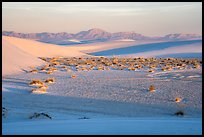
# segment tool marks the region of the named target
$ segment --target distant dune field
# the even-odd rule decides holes
[[[127,56],[136,57],[140,56],[145,57],[169,57],[167,56],[176,57],[202,57],[202,40],[198,40],[176,41],[172,42],[156,41],[139,41],[141,40],[135,41],[114,41],[94,43],[88,44],[84,44],[69,46],[62,46],[51,44],[44,43],[33,40],[30,40],[12,37],[7,36],[3,36],[2,40],[3,54],[3,75],[7,75],[11,73],[22,72],[24,68],[31,66],[39,65],[43,63],[43,61],[39,60],[38,57],[46,57],[63,56],[67,57],[86,56]]]

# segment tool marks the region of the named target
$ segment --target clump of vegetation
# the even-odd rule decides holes
[[[48,60],[44,57],[39,57],[41,60],[46,61]]]
[[[65,66],[60,67],[66,69],[66,66]]]
[[[6,118],[8,114],[8,110],[4,107],[2,107],[2,115],[5,119]]]
[[[80,119],[91,119],[87,117],[79,117],[81,118],[77,118]]]
[[[45,80],[45,83],[54,83],[55,81],[55,79],[53,78],[49,78]]]
[[[180,116],[184,116],[184,112],[183,111],[179,111],[177,112],[173,115]]]
[[[60,62],[56,61],[54,61],[50,63],[52,64],[50,65],[54,65],[52,66],[56,65],[60,65]]]
[[[154,72],[154,70],[150,69],[152,70],[149,70],[150,73]]]
[[[156,66],[152,65],[150,66],[148,67],[150,68],[156,68]]]
[[[37,73],[39,71],[36,69],[34,69],[29,72],[31,73]]]
[[[136,71],[135,70],[137,69],[133,67],[129,67],[128,70]]]
[[[154,92],[155,90],[155,86],[154,85],[150,85],[149,90],[150,92]]]
[[[165,71],[166,71],[166,68],[163,68],[160,70]]]
[[[140,69],[142,68],[142,65],[136,65],[135,68]]]
[[[105,69],[101,66],[100,66],[96,69],[99,70],[103,70]]]
[[[33,115],[28,118],[31,119],[36,118],[43,117],[47,118],[52,119],[52,117],[45,113],[34,113]]]
[[[76,78],[76,75],[71,75],[71,78]]]
[[[200,65],[199,64],[195,64],[194,67],[194,68],[199,69],[200,67]]]
[[[48,89],[48,86],[47,85],[43,85],[38,87],[41,89]]]
[[[42,71],[46,71],[47,68],[43,66],[43,67],[39,69]]]
[[[181,102],[182,99],[180,97],[176,97],[175,100],[175,102]]]
[[[52,71],[47,71],[46,74],[52,74],[54,72]]]
[[[49,69],[48,71],[57,71],[57,68],[52,67],[50,68]]]
[[[39,80],[33,80],[28,84],[30,85],[41,86],[45,84],[41,81]]]
[[[88,69],[84,67],[81,68],[82,71],[86,71]]]
[[[171,68],[170,66],[166,68],[166,70],[171,71],[172,70],[172,66]]]

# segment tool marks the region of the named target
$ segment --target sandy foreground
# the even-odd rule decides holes
[[[53,73],[51,76],[56,78],[56,83],[50,84],[46,94],[31,94],[31,87],[27,84],[34,78],[45,79],[51,75],[39,73],[35,74],[29,73],[18,75],[9,76],[2,79],[3,85],[3,100],[2,105],[8,109],[8,117],[3,119],[3,134],[201,134],[202,128],[202,71],[200,69],[186,71],[182,70],[174,72],[160,73],[151,74],[142,72],[111,70],[100,71],[94,70],[87,72],[73,72],[78,78],[72,79],[68,73],[62,71]],[[43,112],[49,114],[54,119],[42,119],[30,120],[28,117],[36,112]],[[149,84],[155,84],[156,90],[153,94],[148,91]],[[180,110],[184,112],[185,116],[175,116],[174,113]],[[177,97],[182,98],[182,102],[177,103],[173,100]],[[43,125],[43,131],[39,126]],[[151,130],[146,130],[146,128],[151,128]],[[88,119],[83,119],[84,116]],[[59,128],[57,125],[61,125]],[[53,129],[55,131],[49,131]]]

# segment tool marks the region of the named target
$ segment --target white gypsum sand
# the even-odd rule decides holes
[[[197,69],[179,70],[165,71],[165,73],[156,71],[151,74],[145,70],[130,71],[126,70],[106,70],[76,71],[70,67],[71,71],[68,72],[63,70],[62,65],[56,65],[57,70],[51,74],[46,74],[46,72],[30,73],[23,72],[19,74],[10,72],[2,77],[2,106],[6,108],[8,112],[2,123],[2,134],[164,134],[189,134],[202,135],[202,66]],[[28,40],[14,39],[6,37],[6,41],[10,43],[12,48],[17,47],[20,53],[13,51],[13,55],[19,55],[18,59],[23,62],[26,55],[32,55],[31,61],[44,54],[48,57],[55,56],[54,50],[58,51],[58,47],[45,44],[42,45],[42,51],[38,54],[40,43]],[[55,78],[55,82],[48,85],[50,87],[46,89],[46,94],[34,94],[30,92],[34,88],[28,84],[34,79],[39,79],[43,81],[49,78]],[[87,55],[78,51],[74,54],[74,50],[62,51],[69,48],[62,48],[59,49],[62,54],[70,57],[76,55],[82,56]],[[53,118],[51,119],[42,118],[28,119],[32,114],[42,112],[48,114]],[[147,90],[151,84],[155,86],[155,92],[151,93]],[[185,116],[176,116],[175,113],[179,111],[183,111]],[[183,99],[178,103],[174,101],[176,97]],[[3,64],[5,66],[10,65],[4,62],[8,61],[4,59]],[[76,75],[76,78],[71,78],[72,75]],[[25,57],[21,52],[26,53]],[[47,53],[51,48],[51,52]],[[25,67],[28,65],[25,62]],[[14,63],[20,63],[16,61]]]
[[[37,57],[44,57],[63,56],[69,56],[67,57],[74,56],[82,56],[87,54],[85,54],[68,47],[61,47],[56,45],[48,44],[43,43],[32,40],[22,39],[13,37],[3,36],[2,38],[2,42],[3,66],[2,64],[3,72],[3,76],[5,75],[14,74],[18,72],[23,72],[23,70],[28,70],[30,66],[35,66],[40,65],[44,63],[45,62],[41,60]]]

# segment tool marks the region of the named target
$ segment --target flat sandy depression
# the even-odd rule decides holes
[[[59,71],[49,75],[42,73],[33,74],[31,73],[24,73],[20,75],[9,76],[2,79],[4,92],[3,92],[3,106],[10,108],[32,108],[33,111],[41,111],[45,109],[51,112],[61,112],[65,113],[76,112],[91,112],[111,115],[126,116],[143,116],[147,117],[154,116],[174,116],[174,113],[180,110],[184,111],[186,117],[201,117],[202,113],[202,69],[196,69],[192,70],[181,70],[166,72],[153,73],[132,71],[110,70],[99,71],[95,70],[89,71],[73,72],[78,77],[73,80],[67,72]],[[47,90],[48,93],[43,95],[33,94],[30,92],[32,88],[27,84],[33,79],[44,79],[53,77],[57,80],[54,84],[50,84]],[[153,84],[157,90],[153,93],[150,93],[147,88]],[[173,100],[177,97],[183,98],[181,102],[177,103]]]

